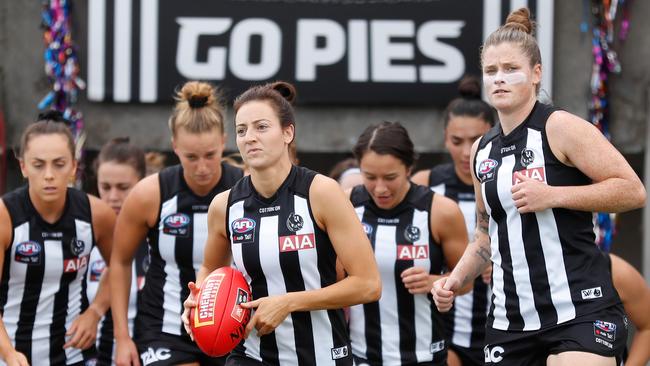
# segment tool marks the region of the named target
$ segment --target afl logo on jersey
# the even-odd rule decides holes
[[[84,252],[85,248],[85,243],[81,240],[79,240],[75,238],[74,237],[71,241],[70,246],[71,253],[75,256],[79,256]]]
[[[254,240],[254,235],[256,223],[253,219],[245,218],[240,218],[232,222],[231,226],[232,232],[232,238],[233,244],[252,243]]]
[[[494,179],[495,175],[495,169],[499,163],[492,159],[487,159],[482,161],[479,165],[478,170],[478,178],[482,184],[483,183],[488,182]]]
[[[522,166],[525,168],[527,167],[534,162],[535,158],[534,153],[533,151],[527,148],[524,148],[521,153],[521,157],[520,161]]]
[[[181,213],[176,213],[167,216],[163,221],[163,233],[168,235],[181,236],[187,236],[189,231],[188,227],[190,223],[190,218],[188,215]]]
[[[304,224],[304,220],[303,219],[300,215],[293,213],[291,213],[288,217],[286,223],[288,230],[295,232],[301,230]]]
[[[89,280],[92,282],[98,282],[105,268],[105,262],[102,260],[96,260],[91,263],[90,268],[90,275]]]
[[[15,252],[15,261],[28,264],[41,264],[41,258],[42,248],[40,244],[34,241],[28,241],[17,244]]]
[[[362,225],[365,233],[369,236],[371,235],[373,231],[373,227],[371,225],[364,222],[362,222]]]
[[[406,240],[412,243],[415,242],[420,239],[421,233],[420,229],[416,226],[408,225],[404,232],[404,236]]]

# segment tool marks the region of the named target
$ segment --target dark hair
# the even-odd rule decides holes
[[[60,134],[66,138],[68,147],[69,150],[73,159],[75,158],[75,142],[69,127],[69,121],[65,119],[61,113],[54,110],[53,110],[38,114],[36,122],[29,125],[22,133],[20,141],[20,147],[16,155],[18,159],[22,159],[27,148],[29,142],[33,137],[41,135]]]
[[[222,133],[224,132],[223,113],[223,107],[220,95],[216,87],[206,82],[190,81],[184,84],[180,91],[177,92],[175,97],[176,103],[172,114],[169,120],[169,127],[174,137],[179,128],[183,128],[190,133],[199,133],[211,131],[216,128]]]
[[[358,168],[358,161],[354,158],[348,158],[338,162],[331,170],[328,175],[331,178],[338,181],[343,173],[350,169],[354,168]]]
[[[414,164],[418,157],[415,151],[413,143],[408,134],[407,130],[398,122],[389,122],[385,121],[377,125],[372,125],[366,128],[359,137],[356,144],[353,149],[353,154],[359,163],[364,155],[369,150],[381,155],[389,154],[402,161],[407,168],[411,168]]]
[[[278,81],[261,85],[257,85],[250,88],[236,98],[233,106],[236,114],[241,107],[245,104],[252,101],[268,101],[276,113],[282,127],[286,127],[290,125],[295,125],[294,110],[292,105],[296,97],[296,88],[291,84],[284,81]]]
[[[531,18],[531,14],[528,8],[519,8],[509,14],[504,25],[501,26],[496,30],[490,34],[484,43],[481,49],[481,62],[482,62],[484,50],[490,46],[495,46],[507,42],[517,44],[528,58],[532,67],[538,64],[542,64],[541,55],[537,41],[534,36],[536,28],[536,24]],[[540,84],[536,85],[536,92],[539,92]]]
[[[104,145],[101,149],[98,156],[95,161],[94,166],[96,175],[101,164],[108,162],[114,162],[120,164],[130,165],[136,172],[140,179],[144,177],[146,173],[145,153],[140,147],[130,143],[130,139],[127,137],[119,137],[111,140]]]
[[[456,117],[465,116],[479,118],[483,120],[491,126],[495,126],[495,120],[494,111],[491,106],[481,99],[481,86],[479,81],[476,77],[468,75],[462,78],[459,84],[458,88],[460,96],[454,99],[449,103],[444,112],[444,126],[446,128],[451,118]]]

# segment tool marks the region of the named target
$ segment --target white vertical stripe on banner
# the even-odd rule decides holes
[[[348,77],[351,82],[368,82],[368,76],[368,25],[366,20],[350,20],[348,24],[349,31],[348,34],[348,50],[349,54],[348,61]]]
[[[483,41],[495,30],[501,25],[501,0],[483,0]]]
[[[114,63],[113,78],[114,84],[113,95],[113,99],[118,102],[128,102],[131,98],[131,65],[132,59],[131,54],[132,44],[131,40],[132,28],[132,0],[115,0],[114,33]]]
[[[536,15],[538,26],[538,30],[537,37],[542,59],[543,70],[542,77],[542,88],[545,90],[549,97],[552,97],[553,83],[553,47],[554,9],[554,0],[538,0],[537,3]]]
[[[151,103],[156,101],[157,97],[158,47],[158,14],[159,0],[141,0],[140,39],[140,86],[140,93],[139,98],[141,102]]]
[[[88,33],[88,90],[87,94],[89,100],[96,101],[101,101],[104,99],[105,79],[105,47],[106,17],[106,4],[105,0],[94,0],[88,2]]]
[[[526,0],[510,0],[510,12],[511,12],[523,7],[528,7],[528,1]],[[534,16],[535,13],[534,9],[530,9]]]

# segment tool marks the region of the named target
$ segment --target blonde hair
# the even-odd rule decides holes
[[[176,136],[177,131],[182,128],[191,133],[199,133],[211,131],[216,128],[223,134],[224,130],[223,106],[220,95],[216,87],[206,82],[190,81],[184,84],[180,91],[177,92],[175,98],[176,103],[172,114],[169,120],[169,127],[173,136]]]
[[[501,26],[489,35],[482,47],[481,52],[481,60],[482,62],[484,50],[491,46],[496,46],[502,43],[512,43],[518,45],[530,62],[530,66],[533,67],[538,64],[542,65],[541,55],[537,41],[534,36],[537,24],[531,19],[531,15],[528,8],[519,8],[509,14],[504,25]],[[536,84],[536,92],[539,92],[540,84]]]

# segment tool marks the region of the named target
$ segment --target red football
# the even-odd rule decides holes
[[[240,271],[230,267],[222,267],[214,271],[204,279],[197,297],[197,307],[190,310],[190,326],[196,343],[203,352],[210,356],[223,356],[229,353],[243,338],[245,328],[250,318],[250,309],[244,309],[238,304],[249,301],[251,297],[251,292],[247,282]]]

